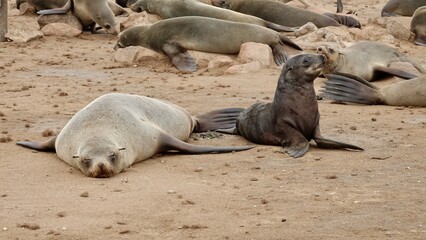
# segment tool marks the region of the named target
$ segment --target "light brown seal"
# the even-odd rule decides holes
[[[109,33],[114,34],[118,34],[120,31],[120,25],[116,22],[114,14],[109,6],[107,0],[68,0],[63,7],[38,11],[38,14],[65,14],[70,12],[80,20],[84,30],[89,30],[93,33],[97,32],[95,26],[97,24],[104,29]]]
[[[417,75],[397,68],[389,67],[390,64],[394,62],[407,62],[411,64],[422,74],[426,74],[426,70],[422,68],[419,64],[410,59],[400,52],[393,48],[382,43],[367,41],[356,43],[349,47],[342,49],[335,49],[329,46],[324,45],[317,47],[317,52],[325,55],[327,59],[323,71],[324,74],[335,73],[346,73],[358,76],[368,81],[378,80],[384,74],[392,75],[407,79],[415,78]]]
[[[319,28],[330,26],[341,26],[336,21],[328,17],[318,13],[295,7],[279,2],[271,0],[252,0],[248,1],[244,0],[212,0],[212,5],[236,11],[242,13],[252,15],[277,24],[290,27],[299,27],[309,22],[311,22]]]
[[[157,22],[149,26],[133,26],[120,33],[118,39],[115,49],[130,46],[142,46],[164,54],[168,56],[175,67],[180,70],[187,71],[195,71],[197,67],[194,59],[186,50],[192,50],[215,53],[230,54],[238,54],[241,44],[248,42],[254,42],[268,44],[272,49],[275,62],[279,65],[285,61],[287,56],[284,45],[290,46],[301,51],[301,48],[284,35],[280,34],[273,30],[251,24],[227,21],[218,19],[204,17],[192,16],[190,17],[182,17],[167,19]]]
[[[401,16],[412,16],[416,9],[422,6],[426,6],[426,0],[390,0],[383,8],[381,14],[382,17]]]
[[[326,98],[341,102],[350,102],[362,104],[373,105],[382,104],[396,106],[413,106],[426,107],[426,75],[424,75],[409,81],[402,81],[380,88],[379,88],[363,79],[349,74],[329,74],[325,76],[329,79],[328,80],[320,91],[323,93],[324,98]]]
[[[295,157],[300,157],[304,155],[309,148],[309,141],[313,139],[319,148],[351,149],[356,150],[363,150],[362,148],[349,144],[339,142],[323,138],[320,133],[319,120],[320,116],[315,91],[313,86],[313,82],[320,73],[325,62],[324,56],[319,54],[300,54],[289,59],[284,66],[280,75],[274,97],[273,102],[269,103],[264,103],[260,102],[253,105],[241,113],[237,120],[236,129],[220,130],[226,132],[236,132],[253,142],[260,144],[275,145],[283,146],[289,155]]]
[[[216,7],[194,0],[140,0],[130,6],[130,10],[137,12],[145,11],[152,14],[156,14],[160,16],[164,19],[186,16],[200,16],[221,19],[231,21],[249,23],[269,28],[278,31],[285,31],[290,32],[296,29],[269,22],[257,17],[240,13],[226,9]]]
[[[411,30],[415,35],[414,43],[418,45],[425,46],[426,46],[426,6],[422,6],[424,7],[420,7],[415,11],[411,20]]]
[[[191,117],[188,112],[176,105],[162,100],[142,96],[118,93],[110,93],[96,99],[74,115],[57,136],[44,143],[28,142],[20,142],[16,144],[29,148],[44,151],[55,151],[58,157],[69,164],[79,169],[86,175],[90,177],[109,177],[117,174],[133,164],[149,158],[157,153],[172,150],[188,153],[214,153],[246,150],[252,148],[248,146],[240,147],[219,147],[201,146],[185,143],[191,132],[213,130],[218,128],[235,126],[235,121],[242,109],[237,108],[217,110],[197,117]]]

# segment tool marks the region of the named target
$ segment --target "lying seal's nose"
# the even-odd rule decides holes
[[[104,163],[100,162],[99,164],[98,162],[98,167],[101,169],[103,169],[104,165]]]

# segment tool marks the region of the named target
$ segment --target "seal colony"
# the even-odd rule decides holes
[[[381,77],[381,74],[388,74],[407,79],[415,78],[418,75],[397,68],[389,67],[389,64],[396,62],[407,62],[411,64],[422,74],[426,74],[426,70],[424,68],[395,49],[382,43],[366,41],[356,43],[349,47],[342,49],[335,49],[329,46],[324,45],[317,47],[317,52],[325,55],[327,59],[323,71],[324,74],[335,73],[345,73],[358,76],[368,81],[376,80]]]
[[[213,111],[196,117],[191,117],[188,112],[176,105],[162,100],[142,96],[118,93],[110,93],[96,99],[74,115],[57,136],[44,143],[30,142],[17,142],[17,144],[28,148],[43,151],[55,151],[58,157],[72,166],[78,168],[86,175],[90,177],[110,177],[119,173],[131,165],[149,158],[157,153],[172,150],[188,153],[200,154],[205,153],[220,153],[245,150],[253,148],[249,146],[235,147],[219,147],[201,146],[185,143],[191,133],[231,127],[235,125],[236,118],[243,109],[239,108],[232,108]]]
[[[269,22],[257,17],[240,13],[226,9],[216,7],[194,0],[140,0],[130,6],[130,9],[135,12],[140,12],[145,11],[149,13],[158,15],[164,19],[187,16],[200,16],[214,18],[231,21],[247,23],[253,24],[269,28],[278,31],[284,31],[291,32],[296,29]]]
[[[219,130],[230,133],[238,133],[253,142],[260,144],[283,146],[289,155],[296,158],[304,155],[309,150],[309,141],[313,139],[319,148],[364,150],[357,146],[323,138],[320,133],[319,120],[320,116],[315,91],[313,86],[313,82],[319,75],[325,62],[324,56],[319,54],[301,54],[293,57],[288,60],[282,69],[278,82],[273,102],[269,103],[264,103],[260,102],[253,105],[241,113],[237,120],[236,128]]]
[[[350,102],[371,105],[376,105],[380,104],[396,106],[413,106],[426,107],[426,75],[424,75],[409,81],[403,81],[380,88],[359,77],[347,74],[330,74],[326,76],[328,80],[320,91],[325,95],[322,95],[326,98],[341,102]]]
[[[197,67],[194,59],[186,50],[192,50],[215,53],[230,54],[238,54],[241,44],[248,42],[254,42],[267,44],[271,47],[273,52],[275,63],[279,65],[286,61],[287,57],[284,44],[300,51],[301,48],[284,35],[280,34],[273,30],[251,24],[227,21],[218,19],[194,16],[189,17],[181,17],[162,20],[149,26],[133,26],[120,33],[118,39],[115,49],[131,46],[141,46],[167,55],[176,68],[183,71],[195,71]]]

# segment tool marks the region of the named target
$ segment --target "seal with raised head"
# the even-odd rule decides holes
[[[69,164],[79,169],[86,175],[90,177],[109,177],[117,174],[133,164],[149,158],[157,153],[172,150],[188,153],[200,154],[205,153],[217,153],[246,150],[252,148],[251,146],[217,147],[193,145],[185,142],[192,132],[199,132],[234,126],[237,117],[243,109],[237,108],[231,108],[213,111],[196,117],[190,116],[188,112],[180,107],[169,102],[143,96],[118,93],[110,93],[96,99],[74,115],[57,136],[44,143],[30,142],[17,142],[17,144],[25,147],[42,151],[55,151],[58,157]]]
[[[269,28],[278,31],[285,31],[290,32],[296,29],[269,22],[257,17],[221,8],[216,7],[194,0],[140,0],[130,6],[130,10],[137,12],[145,11],[152,14],[156,14],[160,16],[164,19],[186,16],[200,16],[221,19],[231,21],[249,23]]]
[[[236,129],[220,130],[221,131],[238,133],[254,143],[270,145],[276,145],[283,146],[289,155],[295,157],[300,157],[304,155],[309,148],[309,141],[313,139],[319,148],[329,148],[342,149],[363,150],[362,148],[349,144],[323,138],[320,133],[319,120],[320,116],[315,92],[313,82],[319,75],[325,62],[324,56],[319,54],[300,54],[289,59],[283,67],[281,74],[279,78],[273,102],[267,103],[260,102],[253,105],[241,113],[237,120]]]
[[[390,0],[383,8],[381,12],[381,16],[383,17],[400,16],[412,16],[416,9],[422,6],[426,6],[426,0]]]
[[[115,49],[130,46],[142,46],[164,54],[170,58],[172,63],[177,69],[185,71],[195,71],[197,67],[194,59],[186,50],[192,50],[215,53],[230,54],[238,54],[241,44],[248,42],[254,42],[268,44],[272,49],[275,62],[279,65],[286,61],[287,56],[284,45],[300,50],[301,48],[284,35],[280,34],[273,30],[251,24],[227,21],[218,19],[204,17],[192,16],[190,17],[182,17],[167,19],[157,22],[149,26],[133,26],[120,33],[118,39]]]
[[[114,34],[118,34],[120,31],[120,25],[116,22],[114,14],[109,6],[107,0],[68,0],[63,7],[38,11],[38,14],[44,15],[45,14],[65,14],[70,12],[79,19],[82,25],[84,30],[89,30],[93,33],[97,32],[95,26],[97,24],[104,29],[109,33]]]
[[[426,6],[424,6],[419,8],[415,11],[411,20],[411,30],[415,35],[414,43],[418,45],[425,46],[426,46]]]
[[[236,11],[242,13],[252,15],[277,24],[290,27],[299,27],[309,22],[311,22],[319,28],[330,26],[340,26],[340,24],[333,19],[324,15],[303,9],[291,6],[284,3],[271,0],[249,0],[251,1],[243,0],[212,0],[212,5]]]
[[[349,47],[342,49],[335,49],[330,46],[324,45],[317,47],[317,52],[324,54],[327,59],[323,71],[324,74],[335,73],[346,73],[358,76],[368,81],[376,80],[380,78],[384,75],[392,75],[406,79],[409,79],[417,77],[417,75],[398,68],[389,67],[390,64],[396,62],[407,62],[411,64],[422,74],[426,74],[426,70],[420,65],[392,47],[382,43],[367,41],[356,43]]]
[[[324,98],[331,99],[340,102],[350,102],[369,105],[381,105],[379,104],[397,106],[413,106],[426,107],[426,75],[418,77],[409,81],[402,81],[380,88],[359,77],[348,74],[338,73],[340,74],[326,74],[327,80],[320,91],[323,93]]]

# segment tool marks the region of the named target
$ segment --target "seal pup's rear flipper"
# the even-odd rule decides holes
[[[319,148],[330,149],[345,149],[358,150],[363,151],[364,149],[354,145],[345,143],[323,138],[314,138],[314,140]]]
[[[167,43],[162,46],[162,50],[170,59],[172,63],[178,70],[185,71],[193,72],[197,70],[197,66],[194,58],[188,53],[186,49],[178,45],[174,44]]]
[[[240,113],[244,111],[244,108],[227,108],[225,109],[215,110],[195,117],[196,122],[196,126],[194,128],[194,132],[203,132],[211,130],[228,129],[235,128],[237,119]]]
[[[333,100],[337,101],[350,102],[362,104],[374,105],[383,103],[383,97],[379,89],[375,86],[369,82],[359,77],[353,75],[347,74],[339,73],[337,74],[327,74],[326,76],[328,80],[324,82],[325,84],[319,92],[322,92],[324,97]]]
[[[342,0],[337,0],[337,6],[336,13],[342,13],[343,11],[343,5]]]
[[[63,7],[59,8],[51,9],[41,10],[37,12],[37,14],[42,15],[60,14],[65,14],[69,12],[73,7],[73,0],[68,0],[66,4]]]
[[[418,75],[396,68],[379,66],[375,66],[374,69],[376,71],[383,72],[389,74],[405,79],[410,79],[418,77]]]
[[[160,134],[160,139],[161,145],[160,150],[163,151],[176,150],[183,153],[195,154],[216,153],[225,153],[230,152],[247,150],[252,148],[255,146],[242,146],[224,147],[204,146],[196,145],[187,143],[173,137],[165,133]]]
[[[53,152],[55,152],[55,142],[57,137],[56,136],[52,138],[45,142],[36,142],[22,141],[15,143],[18,145],[23,147],[32,149],[40,151]]]

